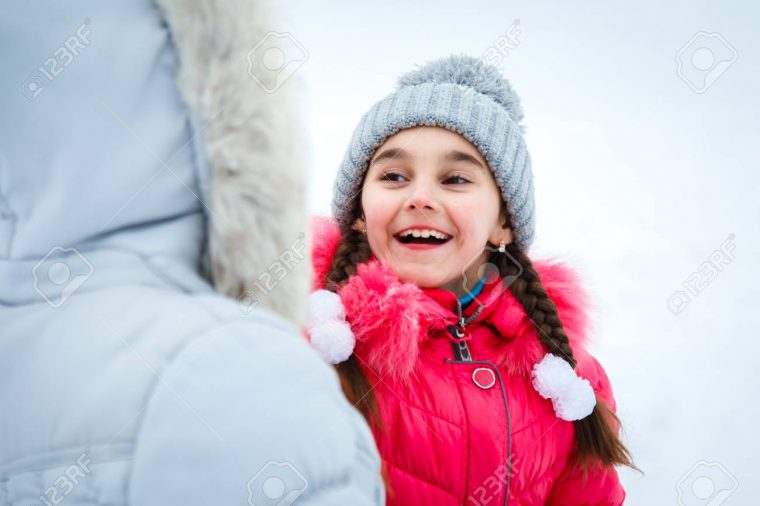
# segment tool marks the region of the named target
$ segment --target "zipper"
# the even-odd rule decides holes
[[[501,393],[505,414],[505,422],[507,433],[507,454],[506,463],[507,467],[505,480],[504,497],[503,506],[508,506],[509,502],[509,493],[511,480],[513,471],[512,454],[513,450],[512,445],[511,417],[509,409],[509,403],[507,397],[504,379],[499,371],[497,366],[493,362],[477,360],[479,361],[466,360],[461,362],[467,363],[488,365],[495,373],[496,377]],[[456,365],[457,361],[446,358],[446,362]]]
[[[511,422],[509,408],[504,381],[496,365],[488,361],[473,361],[467,343],[466,326],[479,316],[483,309],[482,303],[470,317],[466,318],[462,317],[462,310],[461,303],[457,298],[457,315],[459,319],[458,325],[451,325],[446,328],[451,335],[451,340],[455,358],[454,360],[447,359],[446,361],[452,363],[460,362],[488,365],[495,371],[495,376],[498,381],[501,391],[506,418],[507,440],[507,469],[504,502],[503,505],[507,506],[509,501],[509,490],[511,474],[512,445]]]
[[[446,328],[451,335],[453,352],[456,360],[464,362],[472,362],[472,358],[466,341],[467,337],[466,330],[466,326],[479,316],[483,309],[483,305],[479,304],[478,309],[470,316],[466,318],[462,316],[462,307],[461,302],[457,298],[457,316],[459,319],[458,325],[451,325]]]

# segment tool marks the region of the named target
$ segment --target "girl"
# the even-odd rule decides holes
[[[496,69],[468,56],[454,56],[430,63],[401,77],[397,90],[371,108],[358,125],[337,178],[333,203],[335,221],[316,220],[312,255],[316,291],[312,294],[309,332],[313,345],[337,368],[345,394],[369,421],[382,457],[388,490],[388,504],[397,505],[574,505],[623,504],[624,496],[614,465],[634,465],[621,440],[612,389],[602,366],[585,350],[586,299],[572,270],[556,261],[533,261],[526,255],[534,235],[534,203],[531,167],[520,124],[523,116],[518,96]]]

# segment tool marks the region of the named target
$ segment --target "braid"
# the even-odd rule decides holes
[[[495,251],[490,255],[489,262],[496,265],[503,280],[510,281],[509,288],[537,329],[538,338],[546,350],[564,359],[575,369],[577,363],[567,335],[559,318],[557,306],[549,297],[529,257],[511,242],[506,247],[509,256]],[[618,436],[612,425],[613,419],[619,426],[619,418],[598,398],[597,403],[590,415],[580,420],[574,421],[577,456],[575,464],[583,469],[585,475],[592,464],[623,465],[639,470],[633,463],[631,455]]]
[[[359,232],[352,229],[346,233],[342,234],[332,263],[324,280],[326,289],[335,292],[357,271],[357,266],[367,261],[371,256],[371,250],[365,236]],[[347,398],[360,412],[371,425],[380,426],[379,412],[371,384],[362,369],[356,356],[353,352],[347,360],[335,366],[340,378],[343,391]]]
[[[512,243],[506,247],[509,256],[496,252],[492,253],[490,261],[496,265],[504,280],[515,278],[510,287],[512,293],[521,304],[537,328],[540,341],[548,351],[563,358],[575,369],[576,363],[568,337],[559,318],[557,307],[549,297],[530,259]],[[517,263],[510,261],[510,255]],[[522,269],[521,273],[517,272]]]
[[[345,282],[349,277],[355,274],[358,265],[367,261],[371,256],[371,249],[364,235],[355,230],[351,229],[348,233],[342,234],[332,263],[325,279],[325,286],[332,291],[337,291],[338,286]]]

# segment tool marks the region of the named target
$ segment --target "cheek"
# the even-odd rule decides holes
[[[480,235],[481,228],[484,228],[484,216],[482,206],[476,202],[468,201],[455,206],[451,211],[450,214],[458,228],[465,236],[476,235]]]
[[[456,216],[456,220],[472,220],[478,213],[482,212],[478,203],[471,199],[467,199],[459,202],[455,205],[451,211],[452,216]]]
[[[471,255],[485,248],[491,232],[489,225],[491,219],[488,211],[483,204],[478,202],[469,201],[462,203],[451,210],[450,214],[460,232],[461,247],[465,250],[463,253]]]
[[[363,191],[362,198],[362,205],[368,228],[377,230],[386,228],[391,222],[396,211],[396,207],[392,196],[382,190],[371,185],[367,185]]]
[[[362,200],[362,207],[364,214],[366,227],[368,231],[368,241],[374,254],[380,256],[384,256],[384,252],[387,248],[386,242],[387,238],[387,231],[393,216],[393,209],[383,197],[382,192],[375,189],[368,185],[363,189]]]

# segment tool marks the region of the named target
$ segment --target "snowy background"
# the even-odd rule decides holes
[[[756,505],[760,490],[757,459],[758,381],[751,375],[760,369],[756,345],[760,320],[756,259],[760,259],[760,174],[760,98],[758,7],[748,2],[638,2],[627,5],[588,1],[579,6],[556,2],[437,1],[358,3],[341,0],[290,0],[280,14],[279,27],[309,54],[297,74],[308,83],[308,121],[312,131],[313,172],[310,203],[312,212],[327,213],[335,172],[359,116],[392,89],[397,76],[417,64],[452,53],[501,55],[498,64],[522,97],[536,187],[537,233],[531,257],[562,257],[582,271],[595,302],[594,352],[606,368],[614,386],[627,442],[644,475],[621,469],[630,505],[681,504]]]

